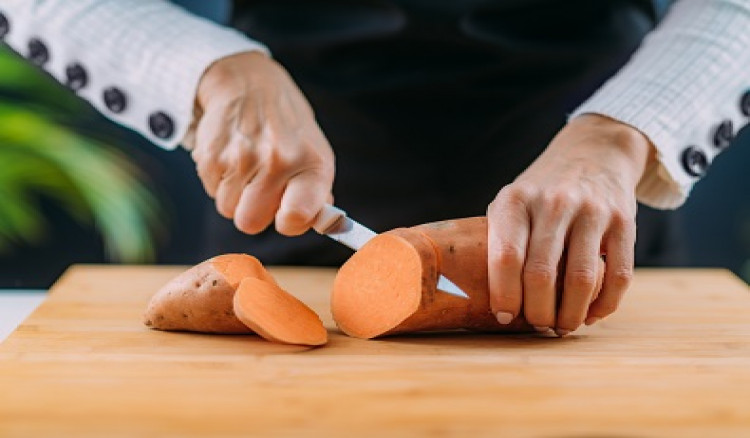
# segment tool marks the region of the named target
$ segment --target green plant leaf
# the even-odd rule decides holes
[[[103,236],[109,258],[115,261],[132,262],[148,262],[154,259],[153,235],[159,228],[157,220],[159,213],[157,200],[141,181],[146,180],[143,174],[121,153],[113,148],[79,136],[65,128],[55,124],[34,112],[0,102],[0,163],[9,163],[0,167],[0,187],[3,191],[3,200],[13,200],[0,209],[0,216],[5,218],[0,224],[0,246],[7,248],[12,241],[37,242],[45,229],[44,222],[39,220],[37,197],[42,195],[57,200],[78,222],[92,222]]]

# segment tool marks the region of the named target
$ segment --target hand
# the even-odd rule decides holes
[[[561,337],[577,329],[582,323],[591,324],[615,311],[633,276],[636,202],[635,189],[649,160],[653,159],[653,147],[645,136],[631,127],[599,115],[584,115],[574,119],[558,133],[543,153],[512,183],[502,189],[488,208],[489,232],[488,264],[491,308],[501,323],[507,323],[521,315],[541,332],[553,327]],[[598,286],[600,255],[606,255],[606,268],[600,291]]]
[[[289,75],[281,66],[263,53],[247,52],[224,58],[214,63],[205,73],[199,83],[196,106],[198,122],[194,132],[186,140],[206,192],[215,199],[218,212],[229,219],[233,218],[237,229],[252,234],[261,232],[275,220],[275,227],[282,234],[297,235],[307,231],[325,202],[330,202],[334,171],[334,157],[331,147],[316,122],[311,107]]]

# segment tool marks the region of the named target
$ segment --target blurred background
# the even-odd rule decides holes
[[[200,239],[203,218],[194,212],[206,210],[197,206],[210,201],[204,193],[189,155],[182,149],[169,152],[154,146],[137,134],[112,123],[47,75],[29,64],[5,47],[0,46],[0,288],[46,288],[72,263],[160,263],[181,264],[194,263],[200,255],[191,250],[193,239]]]
[[[110,122],[62,86],[0,45],[0,288],[46,288],[70,265],[76,263],[137,263],[192,264],[213,254],[197,254],[191,242],[201,241],[206,219],[199,214],[211,200],[205,195],[188,153],[181,149],[167,152],[149,143],[137,134]],[[750,283],[750,144],[750,136],[745,129],[730,148],[716,159],[705,178],[695,188],[692,196],[682,208],[684,223],[682,231],[689,250],[688,266],[728,268]],[[229,13],[228,2],[192,2],[180,2],[197,12],[223,22]]]

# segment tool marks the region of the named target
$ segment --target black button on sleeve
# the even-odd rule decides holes
[[[700,177],[706,173],[708,166],[708,160],[706,154],[695,146],[689,146],[683,150],[681,159],[684,170],[690,175],[694,177]]]
[[[49,61],[49,53],[48,49],[44,43],[40,39],[36,38],[31,38],[28,43],[28,53],[27,58],[35,65],[41,67]]]
[[[10,23],[6,16],[1,12],[0,13],[0,39],[2,39],[9,33],[10,29]]]
[[[750,117],[750,90],[748,90],[741,96],[740,103],[740,110],[743,115],[747,117]]]
[[[731,120],[724,120],[715,128],[713,136],[713,142],[714,146],[720,149],[724,149],[730,145],[734,139],[734,131],[733,124]]]
[[[163,112],[157,112],[149,115],[149,126],[153,134],[160,139],[170,139],[174,133],[174,122],[170,116]]]
[[[104,102],[107,108],[114,113],[121,113],[127,109],[127,98],[124,92],[119,89],[115,87],[110,87],[105,89],[103,93]]]
[[[74,63],[67,66],[65,71],[66,75],[66,86],[67,86],[74,91],[78,91],[86,86],[88,82],[88,75],[86,70],[82,65],[77,63]]]

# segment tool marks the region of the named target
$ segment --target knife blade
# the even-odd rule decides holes
[[[378,234],[347,216],[346,212],[330,204],[325,204],[323,208],[319,213],[313,226],[315,231],[332,239],[356,251]],[[468,295],[463,291],[453,282],[441,274],[438,279],[437,289],[443,292],[459,297],[469,299]]]

